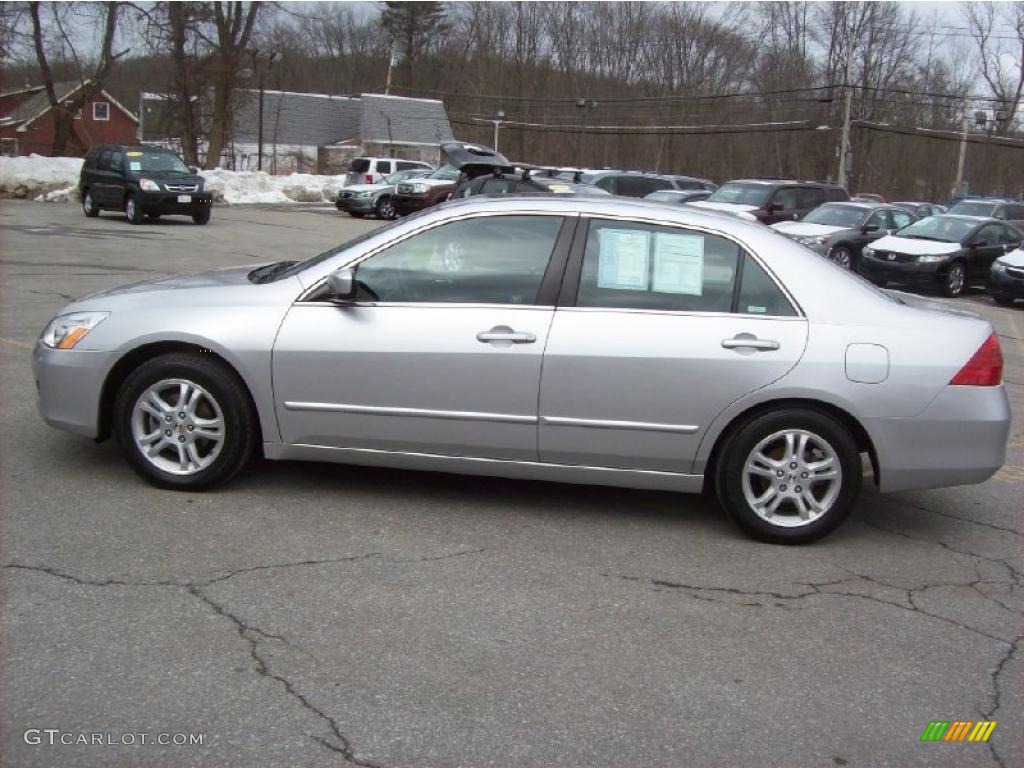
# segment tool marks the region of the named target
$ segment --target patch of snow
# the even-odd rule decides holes
[[[42,193],[34,198],[34,202],[57,202],[64,203],[73,201],[78,202],[78,192],[77,185]]]
[[[51,193],[71,191],[76,187],[82,163],[82,158],[58,157],[46,157],[33,154],[25,157],[0,157],[0,197],[16,198],[20,199],[44,197]]]

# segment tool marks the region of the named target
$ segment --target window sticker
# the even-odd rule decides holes
[[[129,161],[129,166],[130,170],[135,171],[141,171],[141,161]]]
[[[572,193],[572,189],[570,186],[562,184],[550,184],[547,188],[549,192],[557,194],[568,194]]]
[[[704,275],[704,238],[700,235],[681,234],[658,232],[655,236],[653,281],[652,289],[657,292],[684,294],[698,296],[702,295]]]
[[[746,314],[763,314],[767,312],[767,308],[763,306],[749,305],[746,308]]]
[[[603,228],[598,231],[599,253],[598,288],[646,290],[648,286],[648,276],[650,232],[625,229],[609,229]]]
[[[129,157],[139,157],[143,155],[144,154],[140,151],[129,151],[125,153]]]

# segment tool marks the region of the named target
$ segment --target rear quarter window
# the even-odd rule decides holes
[[[355,173],[364,173],[370,169],[370,163],[369,159],[363,158],[354,158],[349,165],[350,172]]]

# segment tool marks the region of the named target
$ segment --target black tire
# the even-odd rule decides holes
[[[382,195],[375,204],[374,211],[376,218],[384,220],[394,220],[396,217],[392,201],[390,195]]]
[[[161,215],[162,214],[156,213],[148,213],[147,212],[146,217],[152,221],[158,221]]]
[[[764,541],[783,544],[803,544],[819,539],[838,527],[848,515],[859,493],[862,480],[862,464],[854,439],[843,425],[825,413],[805,408],[786,408],[756,416],[739,427],[727,440],[717,465],[716,484],[717,496],[728,514],[738,527],[751,537]],[[783,501],[773,517],[778,522],[770,522],[760,515],[748,501],[744,490],[747,460],[762,442],[786,430],[797,430],[811,434],[832,451],[841,471],[833,496],[812,481],[807,490],[814,486],[828,505],[821,514],[801,524],[794,501]],[[803,466],[792,470],[790,465],[776,470],[789,473],[780,478],[754,478],[778,491],[795,492],[800,485]],[[751,480],[751,491],[756,494],[760,488],[754,488]],[[777,485],[788,481],[791,485]]]
[[[211,215],[211,209],[208,207],[202,209],[198,212],[192,214],[192,220],[197,225],[205,225],[209,222]]]
[[[941,286],[943,295],[950,298],[956,298],[962,295],[966,287],[967,279],[966,269],[962,261],[955,261],[950,265],[942,279],[942,284]]]
[[[850,271],[856,271],[857,264],[855,255],[850,247],[844,244],[834,247],[829,254],[829,258],[838,265]]]
[[[225,483],[240,471],[251,457],[259,440],[258,422],[245,387],[236,374],[220,361],[200,354],[170,353],[147,361],[136,368],[121,385],[114,402],[112,418],[113,432],[131,467],[146,480],[157,487],[182,490],[200,490]],[[152,386],[166,379],[182,379],[205,389],[212,397],[220,409],[223,421],[223,439],[219,453],[207,467],[186,475],[178,475],[160,468],[144,455],[133,435],[133,415],[137,400]]]
[[[1014,302],[1014,298],[1000,297],[993,296],[993,299],[996,304],[1003,307],[1008,307],[1013,306]]]
[[[86,217],[99,217],[100,209],[92,197],[90,190],[85,190],[83,194],[82,201],[83,212]]]
[[[136,203],[134,195],[129,194],[125,201],[125,214],[127,219],[130,224],[137,225],[141,224],[145,218],[145,214],[141,207]]]
[[[363,218],[365,214],[360,212],[354,212],[350,211],[349,214],[351,217],[359,219],[359,218]]]

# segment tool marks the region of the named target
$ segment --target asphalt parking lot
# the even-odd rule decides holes
[[[4,565],[0,706],[0,763],[13,766],[699,766],[1024,766],[1024,547],[1024,307],[999,309],[978,292],[960,301],[988,316],[1000,334],[1015,419],[1006,467],[985,485],[881,496],[867,491],[842,529],[809,548],[776,547],[746,540],[706,500],[661,493],[348,467],[259,462],[225,489],[201,495],[153,489],[131,472],[112,442],[99,444],[48,428],[37,415],[29,349],[48,319],[70,299],[116,285],[180,271],[308,256],[379,224],[340,216],[328,206],[218,206],[206,228],[171,218],[133,228],[112,213],[86,220],[76,204],[0,202],[0,561]],[[921,734],[931,720],[998,721],[989,743],[922,743]],[[143,744],[137,735],[201,734],[201,745]],[[65,734],[103,734],[103,744],[60,744]],[[61,731],[52,746],[45,729]]]

